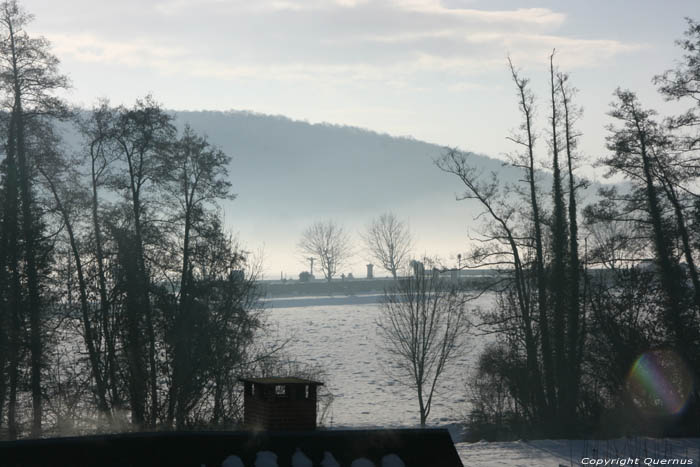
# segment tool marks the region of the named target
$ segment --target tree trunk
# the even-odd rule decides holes
[[[112,402],[117,407],[121,405],[117,386],[116,367],[115,335],[112,332],[113,328],[110,317],[110,311],[106,283],[104,263],[104,255],[102,243],[102,234],[99,222],[98,211],[98,182],[95,167],[95,156],[91,153],[91,167],[92,197],[91,204],[93,229],[95,237],[95,243],[96,259],[98,270],[98,283],[100,299],[100,307],[102,326],[102,331],[106,345],[106,357],[105,362],[107,381],[106,385],[108,386]]]
[[[68,234],[70,245],[77,271],[81,309],[85,336],[84,336],[96,388],[98,403],[98,411],[106,417],[110,422],[111,418],[109,406],[106,396],[106,388],[103,380],[99,354],[95,346],[96,340],[90,319],[88,295],[78,244],[74,234],[72,222],[68,213],[61,201],[57,188],[49,177],[44,172],[44,177],[47,181],[56,202],[56,206],[62,217]]]
[[[9,326],[7,336],[7,348],[9,392],[8,397],[8,432],[10,439],[16,439],[18,434],[17,416],[17,393],[19,378],[19,365],[21,326],[20,311],[22,304],[19,260],[20,248],[18,239],[19,235],[18,214],[18,176],[16,162],[15,125],[16,117],[13,112],[10,117],[8,145],[7,143],[6,165],[7,173],[5,188],[5,206],[3,220],[3,244],[7,246],[6,252],[7,256],[8,285],[7,289],[8,297],[2,302],[7,304],[5,310]]]
[[[144,351],[142,322],[143,316],[143,297],[141,277],[138,268],[134,243],[136,242],[128,232],[120,231],[114,231],[118,244],[119,263],[123,272],[123,287],[126,294],[126,311],[124,345],[128,363],[129,375],[128,385],[131,410],[131,422],[138,429],[142,429],[146,420],[145,413],[147,394],[147,382],[148,376],[143,356]]]
[[[21,101],[21,97],[18,90],[15,96],[15,105],[17,137],[17,157],[20,180],[20,193],[22,209],[22,221],[24,239],[30,331],[30,358],[32,405],[33,412],[31,434],[34,438],[41,436],[42,418],[41,365],[42,361],[41,309],[36,259],[35,224],[32,211],[33,202],[31,193],[29,167],[26,159],[24,133],[24,118]]]
[[[544,256],[539,209],[535,179],[534,152],[534,143],[532,133],[530,109],[526,105],[525,91],[521,88],[521,102],[526,118],[527,143],[529,164],[527,171],[533,222],[536,255],[535,262],[535,272],[538,301],[538,309],[540,326],[542,357],[544,365],[544,376],[547,399],[547,404],[542,407],[547,418],[551,418],[551,408],[556,407],[556,398],[549,329],[549,322],[547,308],[547,279],[544,264]]]
[[[673,207],[676,219],[676,223],[678,231],[681,237],[683,251],[686,262],[693,287],[693,298],[697,313],[700,313],[700,280],[692,253],[689,236],[682,207],[676,193],[671,181],[666,178],[663,182],[667,196]]]
[[[189,249],[191,224],[190,217],[191,207],[186,199],[186,207],[183,246],[183,256],[181,270],[180,293],[180,300],[174,322],[175,343],[174,343],[172,384],[170,392],[168,424],[172,425],[174,416],[177,429],[183,428],[186,414],[185,401],[188,394],[184,394],[186,387],[186,379],[189,372],[187,354],[189,345],[188,340],[188,330],[186,324],[189,321],[186,316],[190,311],[189,294],[189,261],[190,253]]]
[[[568,370],[566,365],[565,344],[565,318],[567,311],[566,261],[567,249],[567,224],[559,158],[558,126],[560,119],[556,99],[553,60],[553,53],[550,57],[550,84],[552,115],[551,114],[553,186],[552,190],[553,202],[552,225],[552,262],[551,281],[553,334],[554,346],[554,359],[556,379],[557,405],[552,408],[558,411],[553,422],[558,423],[564,422],[558,417],[568,395],[566,384]]]
[[[564,82],[560,78],[560,90],[562,94],[562,100],[564,111],[564,121],[569,187],[569,285],[569,303],[567,323],[567,346],[569,375],[565,391],[568,395],[564,416],[569,420],[575,420],[576,410],[578,399],[581,359],[579,348],[579,320],[581,311],[580,300],[580,264],[578,248],[578,237],[576,187],[573,171],[573,149],[574,139],[569,111],[569,97],[566,93]]]
[[[657,192],[652,174],[651,162],[647,149],[647,136],[635,112],[634,118],[637,131],[637,135],[640,145],[645,183],[647,203],[652,224],[656,254],[661,277],[661,282],[665,292],[667,304],[664,318],[678,343],[685,342],[686,328],[682,313],[682,294],[680,288],[680,277],[678,269],[671,255],[669,238],[664,230],[662,215]]]
[[[134,169],[130,167],[135,236],[136,258],[136,264],[141,283],[141,293],[142,311],[145,315],[148,346],[148,351],[149,373],[148,380],[150,389],[151,403],[151,409],[150,416],[148,421],[150,426],[155,426],[157,418],[158,403],[157,382],[157,370],[155,358],[155,333],[152,316],[152,310],[150,304],[150,282],[145,264],[145,260],[140,213],[141,215],[140,195],[138,184],[139,183],[134,177]]]

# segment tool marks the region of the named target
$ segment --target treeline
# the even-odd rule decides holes
[[[171,117],[149,96],[128,107],[113,107],[103,101],[90,112],[73,112],[57,95],[69,85],[45,39],[28,35],[24,28],[32,18],[13,0],[0,3],[0,88],[2,107],[0,122],[3,156],[0,177],[0,438],[15,439],[19,436],[137,429],[234,426],[240,419],[237,377],[250,366],[252,339],[261,325],[255,282],[256,267],[224,228],[218,201],[234,198],[226,175],[230,158],[188,127],[178,133]],[[76,151],[64,148],[58,128],[73,127],[82,137]]]
[[[700,431],[700,319],[700,283],[696,266],[700,249],[700,196],[697,191],[700,166],[700,25],[689,18],[685,38],[678,43],[685,53],[677,67],[653,78],[664,99],[688,104],[685,113],[660,119],[654,110],[644,108],[632,91],[616,89],[609,114],[615,122],[608,127],[607,154],[595,163],[626,183],[617,188],[602,188],[593,203],[582,208],[578,193],[586,183],[578,168],[586,162],[577,148],[581,135],[575,124],[581,113],[569,76],[556,68],[554,51],[550,58],[544,132],[537,125],[535,98],[528,81],[509,61],[522,125],[509,138],[517,147],[508,164],[523,171],[520,185],[502,185],[495,176],[485,176],[470,162],[470,154],[450,149],[436,161],[439,168],[460,178],[466,188],[462,198],[481,204],[487,219],[480,243],[466,258],[468,267],[498,266],[510,274],[489,286],[498,293],[497,307],[484,313],[483,331],[495,334],[495,342],[483,350],[469,384],[472,407],[470,423],[474,437],[565,437],[637,433],[697,435]],[[538,178],[538,163],[552,167],[552,185],[544,188]]]

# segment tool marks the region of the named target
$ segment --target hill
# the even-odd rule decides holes
[[[432,161],[444,151],[442,147],[405,137],[394,137],[357,128],[325,124],[315,124],[248,112],[180,111],[174,113],[178,126],[187,123],[233,157],[229,173],[238,199],[224,206],[228,223],[249,249],[265,248],[265,268],[269,277],[278,277],[282,273],[293,279],[306,265],[296,254],[296,244],[304,228],[315,220],[330,218],[342,223],[355,234],[358,253],[351,271],[360,278],[367,259],[360,250],[358,231],[373,217],[390,210],[408,221],[416,236],[416,254],[438,254],[446,259],[464,249],[469,228],[477,212],[473,203],[455,203],[455,195],[463,190],[459,181],[436,168]],[[513,169],[502,167],[501,160],[475,155],[475,161],[486,173],[497,171],[502,180],[515,182],[519,174]]]

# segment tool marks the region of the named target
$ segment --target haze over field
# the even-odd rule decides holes
[[[240,238],[249,249],[255,250],[264,247],[265,278],[279,278],[280,271],[295,279],[300,271],[308,269],[308,263],[303,262],[296,246],[304,229],[314,221],[330,218],[345,225],[352,233],[357,252],[352,267],[338,273],[352,271],[356,277],[364,277],[368,256],[362,251],[359,233],[371,219],[389,210],[407,221],[416,238],[415,254],[439,255],[449,264],[456,263],[456,255],[464,249],[468,240],[467,235],[478,223],[472,219],[479,213],[473,204],[455,202],[455,195],[463,191],[458,180],[443,173],[432,162],[445,150],[441,147],[407,138],[397,138],[356,128],[295,122],[286,118],[241,112],[176,112],[178,123],[189,122],[194,129],[209,136],[211,141],[233,157],[229,173],[237,198],[225,205],[227,223],[232,230],[240,233]],[[514,169],[503,167],[501,161],[480,156],[478,160],[486,175],[496,170],[504,180],[516,182],[518,174]],[[377,270],[383,276],[387,272]]]

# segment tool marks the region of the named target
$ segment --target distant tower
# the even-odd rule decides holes
[[[367,279],[373,279],[373,264],[368,264],[366,265],[367,271]]]
[[[411,260],[409,264],[410,264],[410,266],[413,270],[414,276],[417,278],[423,277],[425,274],[425,270],[424,263],[416,260]]]

